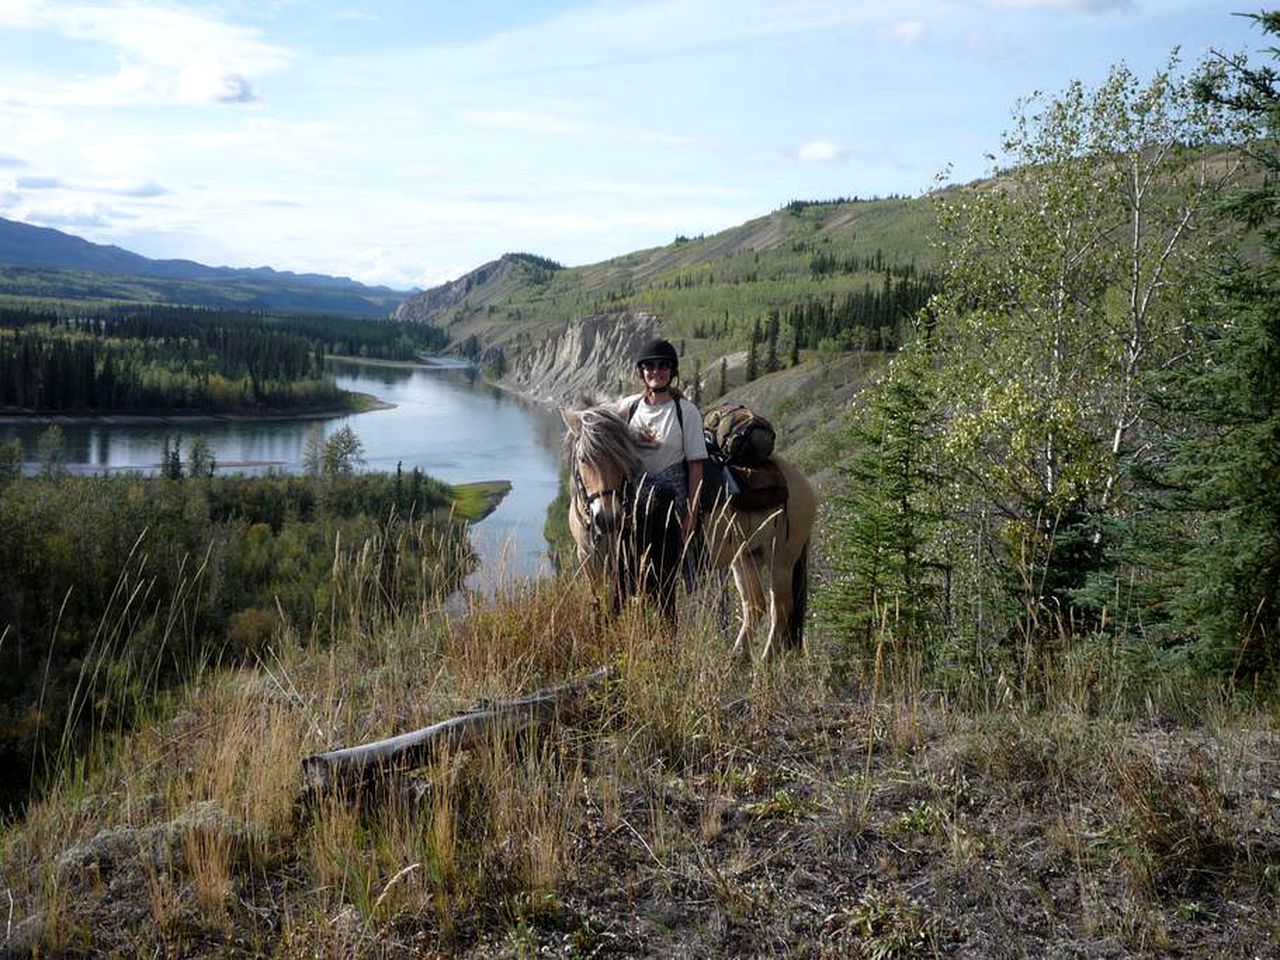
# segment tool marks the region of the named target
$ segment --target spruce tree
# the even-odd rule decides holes
[[[841,492],[832,497],[832,514],[827,542],[834,576],[817,603],[824,619],[835,629],[847,658],[866,663],[873,659],[880,639],[889,641],[889,653],[932,653],[931,627],[941,620],[938,604],[941,593],[936,584],[939,565],[930,559],[930,544],[941,514],[936,504],[939,487],[931,446],[936,430],[936,405],[926,378],[928,360],[922,350],[911,350],[899,356],[859,413],[850,422],[842,445],[853,452],[841,466],[843,481]]]
[[[1197,93],[1209,102],[1225,106],[1261,126],[1263,133],[1250,152],[1265,175],[1232,196],[1225,208],[1232,217],[1262,237],[1264,254],[1261,262],[1235,261],[1225,270],[1218,285],[1223,322],[1175,387],[1182,408],[1195,411],[1201,421],[1169,443],[1174,458],[1163,479],[1182,494],[1173,501],[1197,512],[1199,520],[1192,548],[1185,554],[1181,588],[1173,604],[1185,624],[1198,634],[1198,646],[1210,666],[1242,676],[1273,673],[1280,664],[1280,182],[1280,77],[1273,67],[1252,68],[1240,58],[1226,60],[1219,75],[1202,82]],[[1266,33],[1280,36],[1280,11],[1252,16]]]
[[[758,347],[760,336],[760,324],[758,316],[754,321],[747,358],[745,378],[747,382],[754,381],[759,375],[759,368]]]
[[[770,310],[766,324],[765,333],[766,352],[763,372],[770,373],[776,372],[782,368],[778,352],[778,344],[780,329],[780,318],[777,310]]]
[[[0,442],[0,487],[21,477],[22,473],[22,444],[18,438],[8,442]]]

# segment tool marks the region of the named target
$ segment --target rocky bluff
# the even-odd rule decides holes
[[[588,316],[569,323],[557,333],[520,350],[515,356],[507,356],[503,384],[540,403],[557,406],[577,403],[585,396],[608,398],[630,391],[634,386],[630,362],[639,348],[656,334],[657,318],[647,313],[626,311]]]
[[[500,360],[503,385],[539,403],[554,406],[578,403],[585,394],[608,398],[632,389],[631,360],[639,346],[657,334],[659,317],[641,310],[618,310],[571,318],[533,317],[512,307],[512,302],[554,281],[562,267],[553,261],[527,254],[507,254],[457,279],[410,297],[395,311],[398,319],[432,324],[449,333],[452,350],[492,366]]]

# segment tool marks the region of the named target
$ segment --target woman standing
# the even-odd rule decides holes
[[[687,545],[696,528],[698,511],[689,507],[697,502],[707,454],[701,415],[697,407],[683,396],[675,384],[678,374],[678,355],[673,345],[665,339],[655,339],[646,344],[635,356],[636,372],[643,385],[643,392],[626,397],[620,402],[620,412],[638,439],[642,469],[647,482],[668,489],[675,504],[683,542]]]

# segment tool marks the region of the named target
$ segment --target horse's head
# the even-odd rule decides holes
[[[585,532],[594,538],[618,530],[626,515],[632,481],[639,468],[639,460],[634,441],[624,421],[616,412],[606,406],[595,406],[580,411],[562,410],[562,416],[569,430],[566,440],[571,476],[571,511]]]

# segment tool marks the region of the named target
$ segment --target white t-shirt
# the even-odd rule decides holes
[[[643,399],[643,393],[626,397],[620,403],[620,415],[626,419],[634,403],[637,409],[629,424],[631,431],[637,437],[643,472],[655,475],[684,460],[699,460],[707,457],[701,414],[695,405],[686,399],[650,404]],[[682,403],[683,431],[676,415],[675,404]]]

